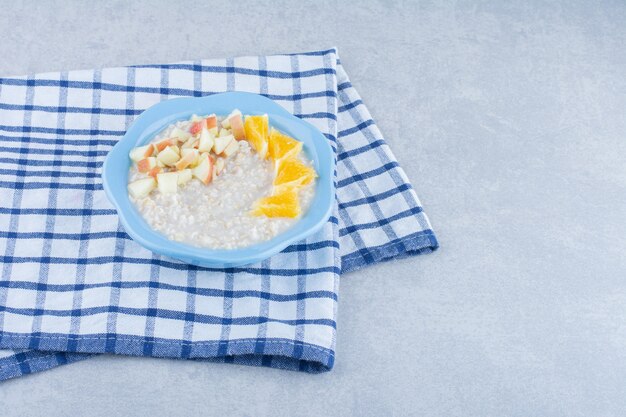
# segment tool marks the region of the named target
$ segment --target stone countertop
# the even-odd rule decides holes
[[[332,372],[319,375],[201,362],[103,356],[0,384],[2,416],[128,415],[149,417],[182,415],[317,416],[491,415],[496,416],[617,416],[626,413],[626,95],[626,4],[617,1],[509,2],[390,2],[282,1],[229,5],[225,2],[95,2],[31,1],[6,3],[0,16],[0,75],[229,56],[302,51],[337,46],[346,69],[414,185],[438,235],[441,247],[436,253],[381,264],[344,276],[341,283],[336,367]]]

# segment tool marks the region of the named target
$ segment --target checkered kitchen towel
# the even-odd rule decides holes
[[[100,353],[200,359],[318,372],[329,370],[333,367],[339,275],[379,261],[433,251],[438,245],[416,195],[340,64],[335,49],[299,54],[251,57],[44,74],[0,79],[0,254],[2,260],[0,283],[0,350],[0,380],[31,373]],[[337,206],[329,222],[315,235],[258,264],[224,270],[195,267],[152,253],[138,245],[125,233],[103,191],[100,172],[104,158],[136,116],[159,101],[182,96],[198,96],[233,90],[261,93],[320,129],[335,148],[337,159]]]

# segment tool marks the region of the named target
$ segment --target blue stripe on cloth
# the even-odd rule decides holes
[[[73,284],[58,284],[40,283],[32,281],[1,281],[0,287],[9,288],[16,288],[33,290],[37,289],[41,291],[52,292],[62,292],[81,291],[98,288],[149,288],[164,289],[183,292],[189,294],[195,294],[209,297],[224,298],[226,294],[225,290],[210,288],[199,288],[195,286],[182,286],[169,284],[156,281],[116,281],[109,283]],[[316,290],[308,291],[300,291],[296,293],[288,294],[280,294],[272,293],[268,290],[232,290],[228,292],[228,296],[232,298],[239,298],[252,297],[275,302],[284,302],[312,298],[329,298],[337,300],[337,295],[331,291]],[[264,270],[271,271],[271,268],[265,266]],[[195,272],[195,268],[189,268]],[[264,274],[263,277],[269,276]]]
[[[4,263],[24,263],[45,264],[76,265],[80,264],[95,265],[122,262],[125,264],[144,265],[153,265],[174,270],[186,270],[189,266],[183,263],[176,261],[169,261],[161,259],[134,258],[122,256],[104,256],[88,258],[71,258],[44,256],[34,257],[22,257],[5,255],[0,257],[0,261]],[[300,269],[296,268],[274,268],[267,270],[260,268],[251,267],[231,268],[235,272],[243,272],[255,275],[261,275],[269,273],[279,276],[290,276],[296,273],[303,273],[311,275],[321,273],[339,273],[339,268],[335,266],[324,266],[324,267]],[[220,272],[224,270],[215,268],[205,268],[203,267],[198,270],[210,272]]]
[[[90,90],[97,88],[105,91],[124,92],[141,93],[162,94],[172,96],[194,96],[194,89],[171,88],[126,86],[109,83],[103,83],[96,85],[92,82],[78,81],[69,81],[63,84],[58,80],[52,80],[38,79],[33,81],[29,87],[56,87],[82,89]],[[336,97],[336,91],[332,90],[326,90],[298,95],[290,94],[267,94],[266,97],[276,100],[290,101],[308,99],[323,97]],[[26,80],[22,79],[0,78],[0,85],[22,86],[26,86]],[[205,91],[205,95],[218,93],[218,91]]]
[[[0,283],[0,348],[20,350],[0,356],[0,381],[69,363],[100,353],[178,358],[252,365],[311,372],[329,371],[334,365],[338,276],[373,263],[430,252],[439,246],[414,191],[339,62],[335,49],[296,54],[140,66],[0,79],[0,187],[12,194],[0,206],[0,261],[3,265]],[[104,157],[140,112],[158,101],[181,96],[199,96],[237,89],[256,92],[272,99],[321,130],[336,153],[337,204],[330,219],[320,232],[259,264],[226,269],[196,267],[150,253],[136,244],[122,229],[115,212],[103,196],[99,174]]]

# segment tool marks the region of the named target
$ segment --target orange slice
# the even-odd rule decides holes
[[[287,187],[277,194],[257,200],[253,209],[252,214],[258,216],[263,215],[267,217],[283,217],[294,218],[298,216],[301,211],[298,199],[298,194],[296,189]]]
[[[245,136],[252,146],[257,152],[261,158],[267,158],[269,128],[269,121],[267,115],[262,115],[260,116],[246,116],[244,124]]]
[[[269,137],[268,150],[269,156],[275,160],[297,156],[301,151],[303,146],[302,142],[297,141],[289,136],[284,134],[277,130],[272,128]]]
[[[299,187],[311,183],[317,176],[314,169],[295,158],[290,158],[281,160],[278,166],[277,173],[273,183],[274,186],[287,187]]]

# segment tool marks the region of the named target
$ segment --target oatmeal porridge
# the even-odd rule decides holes
[[[135,148],[129,153],[133,163],[130,169],[128,189],[129,197],[141,215],[153,229],[163,234],[169,239],[200,247],[216,249],[229,249],[245,247],[271,239],[294,225],[307,210],[313,198],[316,173],[302,151],[302,143],[271,127],[268,116],[244,115],[236,110],[226,117],[212,115],[203,117],[193,116],[190,120],[180,121],[165,128],[147,145]]]

